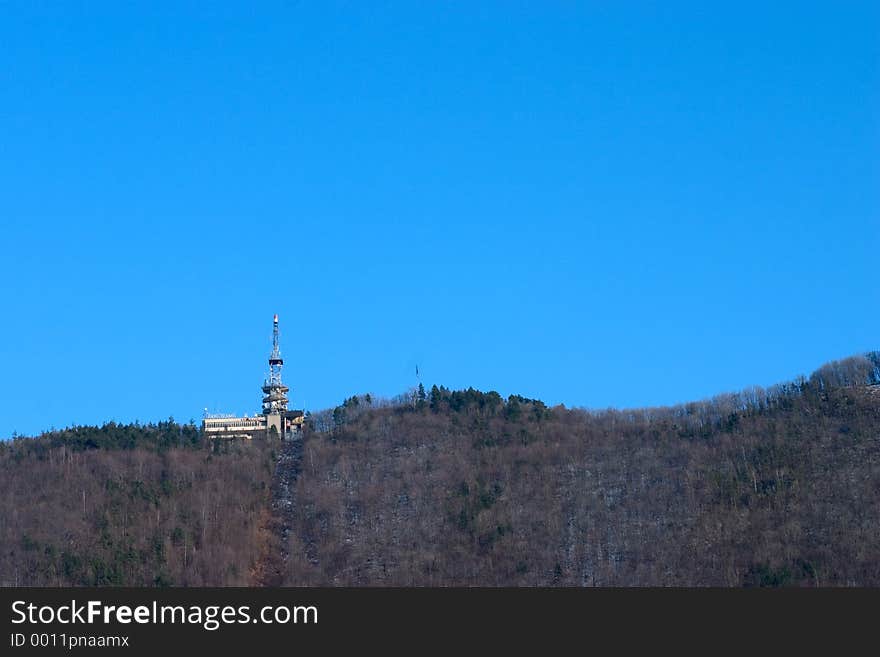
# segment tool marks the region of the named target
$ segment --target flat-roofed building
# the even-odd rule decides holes
[[[267,417],[263,415],[237,417],[233,415],[219,414],[205,416],[203,420],[203,431],[207,436],[251,439],[256,434],[264,434],[267,427]]]

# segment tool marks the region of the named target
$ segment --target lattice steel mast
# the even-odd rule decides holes
[[[273,321],[273,331],[272,350],[269,357],[269,375],[261,389],[265,395],[262,403],[263,413],[267,415],[285,413],[288,409],[288,396],[289,388],[283,384],[281,375],[283,363],[279,341],[279,328],[278,315],[276,314]]]

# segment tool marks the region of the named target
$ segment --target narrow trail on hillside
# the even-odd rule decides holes
[[[280,586],[284,584],[286,567],[289,555],[289,537],[293,524],[295,504],[295,489],[301,466],[303,446],[303,439],[282,441],[271,485],[270,507],[263,526],[265,538],[261,547],[259,560],[254,570],[253,584],[257,586]]]

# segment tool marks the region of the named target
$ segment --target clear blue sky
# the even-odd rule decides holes
[[[880,225],[880,4],[866,3],[547,3],[213,3],[48,3],[0,4],[0,281],[0,437],[78,423],[200,417],[201,409],[258,412],[273,313],[280,314],[286,375],[296,406],[316,410],[366,390],[389,397],[413,385],[416,363],[426,384],[490,389],[592,408],[667,404],[791,378],[834,358],[880,347],[878,277]]]

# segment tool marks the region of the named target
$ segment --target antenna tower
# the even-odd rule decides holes
[[[279,340],[279,328],[278,315],[276,314],[273,321],[273,327],[272,350],[268,359],[269,367],[269,374],[262,387],[264,394],[262,405],[264,414],[279,414],[288,411],[288,396],[289,388],[283,384],[281,375],[283,363]]]

